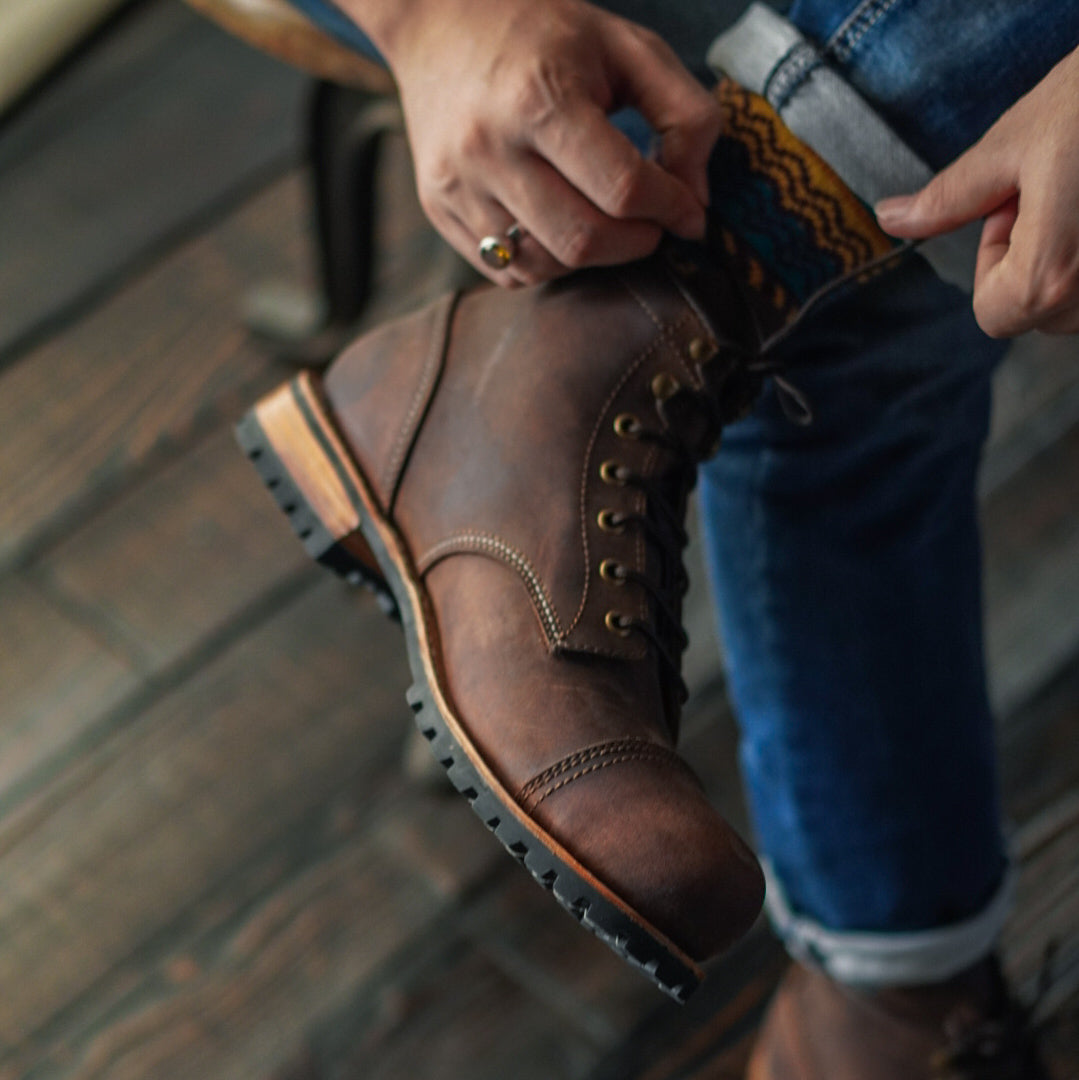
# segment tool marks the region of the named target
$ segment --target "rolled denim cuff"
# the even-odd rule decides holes
[[[793,910],[768,860],[762,860],[767,884],[765,908],[771,924],[792,958],[821,970],[844,985],[878,988],[924,985],[945,981],[985,957],[995,948],[1012,907],[1015,883],[1015,871],[1009,870],[996,893],[982,911],[965,920],[934,929],[904,932],[834,931]]]
[[[896,135],[863,97],[835,70],[795,26],[760,1],[753,3],[736,23],[713,42],[708,51],[708,65],[718,74],[726,74],[745,88],[761,95],[773,106],[791,132],[823,158],[856,195],[870,205],[887,196],[914,192],[930,180],[934,172]],[[972,292],[980,223],[975,223],[960,230],[919,244],[918,250],[942,279]]]

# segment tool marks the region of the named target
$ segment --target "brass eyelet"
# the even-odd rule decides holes
[[[619,437],[626,438],[636,438],[640,431],[640,423],[636,416],[629,413],[622,413],[617,416],[613,423],[614,430]]]
[[[617,517],[616,512],[608,508],[604,508],[599,511],[597,515],[597,523],[603,531],[616,534],[624,533],[626,526],[625,522],[616,520]]]
[[[696,363],[700,363],[709,358],[713,354],[710,350],[708,342],[703,338],[698,337],[692,339],[688,345],[688,354],[691,360]]]
[[[665,401],[681,390],[681,385],[675,377],[667,372],[661,372],[652,379],[651,388],[654,397],[660,401]]]
[[[619,586],[624,586],[626,579],[625,568],[616,560],[608,558],[602,561],[599,568],[600,576],[606,581]]]
[[[623,615],[613,610],[607,612],[605,619],[605,625],[609,631],[621,637],[629,637],[631,632],[627,618]]]
[[[601,479],[606,483],[616,486],[625,486],[626,480],[620,475],[622,467],[617,462],[612,459],[608,459],[601,464],[599,472]]]

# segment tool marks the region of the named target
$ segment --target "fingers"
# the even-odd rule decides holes
[[[719,126],[719,107],[656,35],[580,0],[550,0],[542,20],[535,19],[525,0],[463,6],[455,0],[439,27],[457,46],[424,56],[425,64],[399,61],[397,69],[421,202],[433,224],[471,264],[498,283],[543,281],[580,267],[626,262],[650,254],[666,230],[686,238],[702,239],[706,230],[706,163]],[[623,105],[635,105],[662,137],[662,161],[647,160],[610,121],[608,113]],[[509,268],[494,272],[479,259],[479,238],[503,230],[516,220],[527,234]],[[431,93],[434,86],[454,86],[453,94]],[[432,63],[443,77],[431,79]]]
[[[581,93],[560,100],[558,110],[543,106],[556,94],[538,78],[535,83],[536,106],[529,109],[540,121],[534,125],[534,145],[537,152],[592,204],[611,219],[621,221],[636,219],[650,222],[687,239],[702,239],[706,227],[707,159],[720,129],[720,111],[714,99],[683,67],[661,38],[621,20],[612,21],[605,38],[606,92]],[[662,139],[661,162],[647,160],[610,122],[606,113],[613,103],[634,106]]]
[[[662,233],[659,226],[644,220],[618,221],[603,213],[546,161],[534,156],[529,168],[512,173],[515,179],[505,197],[507,209],[527,228],[543,254],[555,262],[561,273],[586,266],[615,265],[644,257],[658,246]],[[534,268],[542,273],[542,266],[538,264]]]
[[[662,140],[660,163],[666,172],[687,186],[701,207],[709,205],[707,164],[722,125],[722,115],[717,101],[684,67],[667,44],[657,36],[630,26],[626,34],[611,37],[611,51],[622,77],[620,96],[639,110]]]
[[[562,276],[569,272],[569,268],[555,259],[541,242],[520,226],[518,215],[490,198],[470,199],[466,205],[467,220],[453,211],[444,208],[431,219],[445,239],[475,268],[496,284],[506,287],[535,284]],[[515,223],[521,232],[512,245],[514,255],[504,268],[497,269],[485,262],[480,254],[480,243],[487,236],[504,238]]]
[[[1004,152],[999,139],[987,136],[934,177],[932,181],[916,193],[882,200],[875,207],[878,221],[884,231],[899,238],[926,238],[950,231],[990,214],[1018,192],[1018,165]]]
[[[592,102],[578,101],[556,124],[546,125],[535,133],[535,148],[563,178],[597,209],[614,221],[637,219],[651,222],[676,234],[691,239],[702,239],[705,228],[705,209],[688,186],[657,163],[643,158],[626,136],[613,127],[602,110]]]
[[[477,269],[498,284],[531,284],[552,279],[585,266],[614,265],[645,257],[659,244],[664,226],[689,235],[704,228],[704,210],[689,196],[692,223],[688,227],[671,207],[672,200],[685,194],[684,187],[654,163],[644,161],[629,142],[598,109],[584,109],[595,117],[596,127],[590,132],[577,129],[571,139],[553,136],[550,146],[561,145],[562,170],[530,147],[497,142],[498,151],[477,152],[448,170],[429,169],[428,176],[452,170],[453,185],[430,184],[421,189],[421,200],[430,219],[448,241]],[[593,156],[616,162],[626,179],[619,190],[598,196],[607,206],[601,207],[579,187],[588,170],[574,171],[574,161],[591,161]],[[515,221],[525,232],[513,262],[504,271],[494,271],[479,259],[478,244],[483,235],[503,233]],[[657,206],[671,224],[657,222]],[[569,121],[558,126],[565,132],[574,128]]]
[[[975,279],[974,310],[978,323],[992,337],[1009,337],[1035,329],[1055,333],[1073,333],[1079,330],[1079,237],[1069,234],[1068,224],[1033,196],[1021,209],[1018,200],[1013,200],[989,216],[983,229]]]

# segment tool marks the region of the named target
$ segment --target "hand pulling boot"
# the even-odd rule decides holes
[[[991,956],[944,983],[914,988],[871,991],[844,987],[817,971],[794,964],[781,983],[763,1023],[747,1074],[747,1080],[1049,1080],[1037,1052],[1025,1012],[1010,998],[997,960]]]
[[[361,338],[320,377],[307,372],[261,401],[238,428],[239,439],[312,554],[345,575],[373,583],[402,619],[415,686],[407,694],[418,723],[453,782],[499,839],[579,920],[674,997],[683,1000],[701,979],[700,963],[742,936],[757,916],[763,897],[763,879],[753,854],[708,802],[695,775],[673,750],[685,691],[681,679],[684,509],[698,461],[715,450],[723,424],[744,413],[758,392],[754,331],[730,279],[715,267],[665,253],[631,266],[582,272],[567,281],[514,292],[485,288],[443,300]]]
[[[820,294],[888,264],[895,246],[826,164],[791,136],[769,104],[722,79],[716,91],[727,122],[713,158],[713,211],[707,248],[668,244],[658,255],[631,266],[584,271],[560,282],[510,293],[484,288],[445,300],[358,340],[320,377],[308,372],[262,401],[237,428],[240,440],[312,555],[348,577],[373,586],[387,610],[400,612],[415,683],[408,695],[420,727],[451,779],[501,841],[578,919],[675,998],[685,999],[701,979],[700,964],[748,930],[763,900],[763,879],[753,854],[708,803],[695,776],[674,751],[684,687],[681,680],[684,513],[698,462],[715,452],[723,425],[745,414],[769,372],[793,418],[805,420],[805,402],[762,356],[762,341],[784,335]]]

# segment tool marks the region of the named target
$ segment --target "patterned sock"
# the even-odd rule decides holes
[[[867,276],[894,263],[886,256],[908,250],[907,246],[883,233],[869,207],[856,197],[825,161],[792,134],[768,101],[723,77],[714,90],[724,115],[724,127],[709,164],[711,196],[709,246],[724,253],[734,265],[765,339],[790,325],[821,291],[838,282]]]

